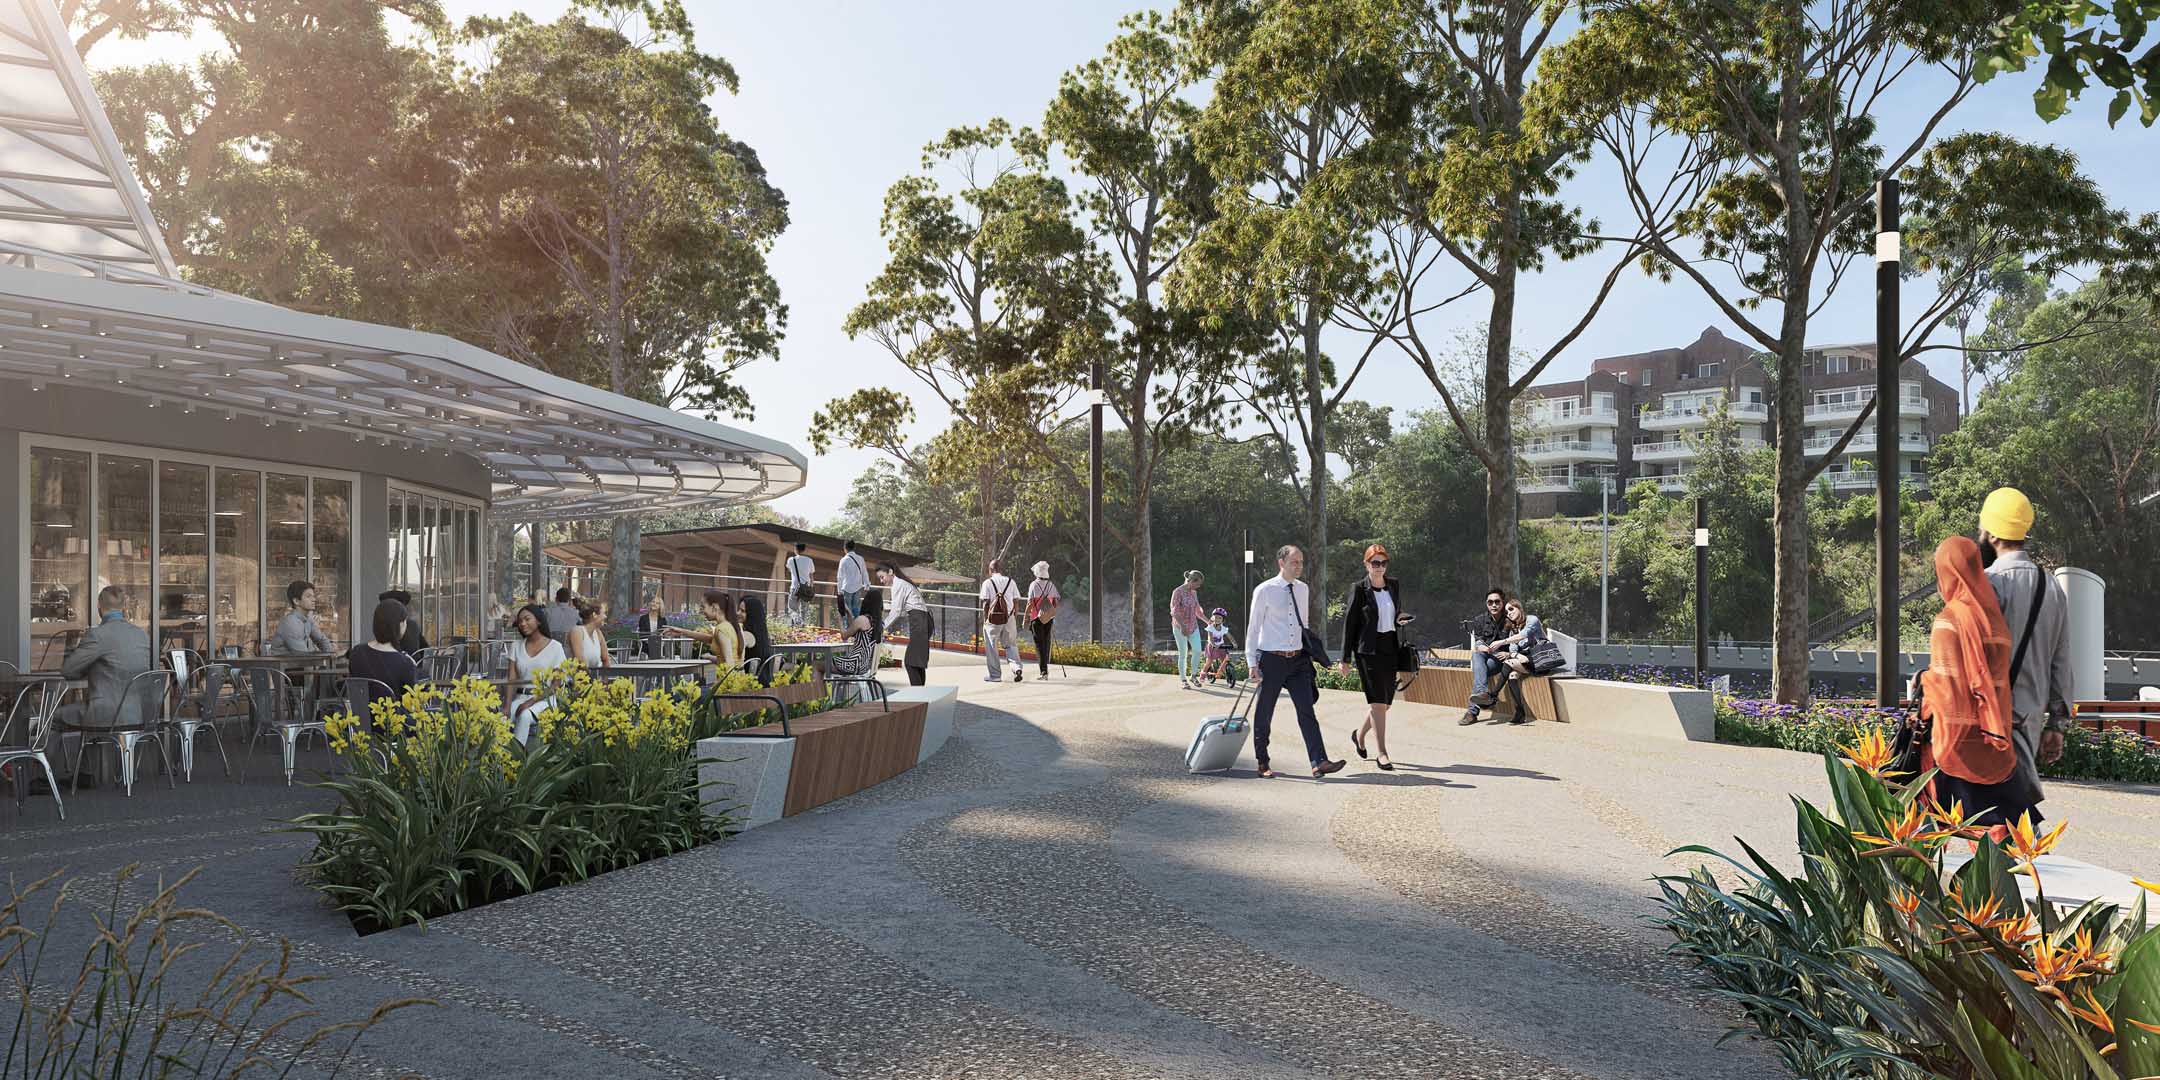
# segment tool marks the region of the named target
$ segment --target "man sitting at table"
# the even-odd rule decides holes
[[[317,603],[317,593],[311,583],[302,580],[293,582],[286,588],[290,609],[278,624],[270,644],[271,655],[305,655],[326,654],[332,651],[331,642],[319,627],[314,614]]]
[[[137,716],[114,717],[131,679],[154,668],[154,660],[147,631],[125,618],[126,594],[119,586],[107,586],[98,593],[99,624],[84,633],[78,645],[65,657],[60,673],[68,679],[87,679],[89,685],[87,715],[82,705],[63,706],[56,717],[64,727],[117,725],[130,727],[152,717],[157,695],[141,695],[143,712]]]

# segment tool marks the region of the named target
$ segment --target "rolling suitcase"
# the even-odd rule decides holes
[[[1244,691],[1240,688],[1228,715],[1211,716],[1204,719],[1196,732],[1185,759],[1189,773],[1221,772],[1232,768],[1244,751],[1250,736],[1250,723],[1239,711]]]

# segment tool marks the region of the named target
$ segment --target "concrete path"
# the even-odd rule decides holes
[[[956,736],[932,761],[882,786],[714,847],[400,931],[360,938],[290,876],[306,841],[264,829],[321,798],[262,779],[140,789],[133,802],[86,794],[64,826],[36,799],[20,817],[0,806],[0,855],[17,881],[61,865],[91,875],[139,861],[154,875],[204,868],[185,895],[233,919],[261,941],[291,938],[301,965],[332,977],[315,995],[327,1014],[348,1017],[386,999],[423,996],[437,1004],[398,1013],[361,1043],[343,1075],[457,1077],[1054,1077],[1757,1078],[1780,1074],[1768,1053],[1741,1040],[1717,1046],[1730,1016],[1661,953],[1650,878],[1691,865],[1666,850],[1743,834],[1768,852],[1791,848],[1790,792],[1820,798],[1820,763],[1803,755],[1711,745],[1623,742],[1562,725],[1455,727],[1453,713],[1415,705],[1396,709],[1392,774],[1356,760],[1345,733],[1364,709],[1356,694],[1324,693],[1321,712],[1329,750],[1352,766],[1324,783],[1285,775],[1186,776],[1179,758],[1199,717],[1226,708],[1229,694],[1181,689],[1171,677],[1078,669],[1047,682],[983,684],[979,660],[953,657],[931,673],[962,688]],[[2072,821],[2065,852],[2128,871],[2160,868],[2160,790],[2055,784],[2047,811]],[[1305,758],[1285,702],[1273,758],[1287,768]]]

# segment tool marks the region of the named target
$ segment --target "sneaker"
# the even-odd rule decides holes
[[[991,674],[985,677],[984,681],[988,683],[1001,683],[1003,680],[999,675]]]
[[[1017,683],[1023,681],[1023,669],[1016,667],[1012,674],[1011,681]]]
[[[1474,707],[1465,711],[1463,715],[1458,721],[1458,726],[1468,726],[1473,725],[1479,722],[1479,711]]]

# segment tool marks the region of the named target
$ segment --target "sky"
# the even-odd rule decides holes
[[[779,360],[759,362],[739,373],[757,411],[743,426],[809,451],[809,422],[820,405],[861,387],[909,386],[912,376],[872,341],[850,341],[840,326],[887,255],[878,227],[883,194],[892,182],[919,169],[922,147],[951,128],[1002,116],[1018,124],[1037,124],[1062,74],[1100,53],[1136,0],[918,0],[911,2],[686,0],[702,50],[730,60],[740,74],[740,93],[713,102],[722,127],[754,148],[789,202],[791,225],[775,244],[770,261],[790,316]],[[1946,130],[1991,129],[2073,150],[2113,203],[2135,212],[2160,211],[2160,185],[2149,163],[2160,160],[2160,130],[2105,125],[2106,97],[2090,94],[2064,119],[2044,124],[2033,113],[2031,74],[2000,77],[1959,107]],[[1659,284],[1630,271],[1590,328],[1548,370],[1541,382],[1581,377],[1596,357],[1685,345],[1708,327],[1741,337],[1699,288],[1687,283]],[[1519,345],[1542,352],[1575,317],[1606,268],[1594,257],[1531,276],[1523,283],[1517,323]],[[837,447],[811,459],[808,484],[773,505],[819,526],[839,514],[855,478],[880,455]],[[1857,265],[1813,322],[1812,340],[1822,344],[1873,340],[1873,273]],[[1350,396],[1396,406],[1398,423],[1411,411],[1438,407],[1438,395],[1406,358],[1383,354],[1357,379]],[[1940,80],[1911,76],[1877,115],[1886,144],[1909,138],[1939,97]],[[1566,194],[1613,227],[1627,214],[1611,171],[1594,163],[1566,187]],[[1483,301],[1474,297],[1434,314],[1424,326],[1429,341],[1482,323]],[[521,9],[538,18],[553,18],[562,4],[448,1],[453,18]],[[139,61],[155,46],[122,42],[92,52],[92,68]],[[917,399],[916,437],[929,438],[946,423],[931,401]],[[1937,375],[1956,385],[1957,361],[1938,352],[1930,362]],[[1906,311],[1916,311],[1925,298],[1908,285]],[[1340,337],[1331,343],[1338,356],[1354,344]]]

